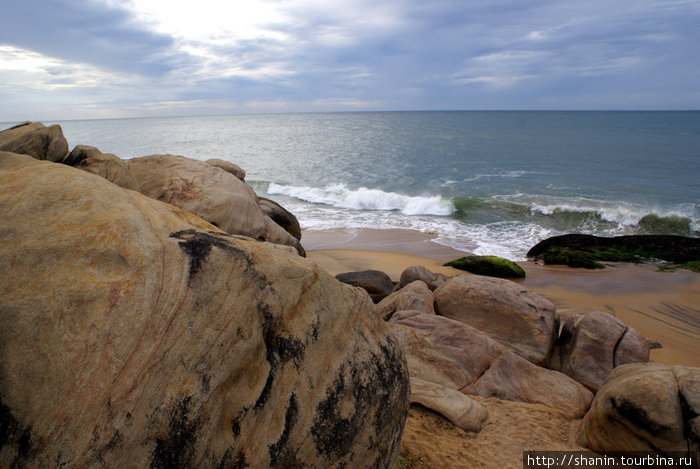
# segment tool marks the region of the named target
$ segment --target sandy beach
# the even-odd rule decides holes
[[[527,278],[521,281],[527,287],[547,297],[555,303],[558,313],[563,317],[594,310],[611,313],[627,324],[639,330],[648,338],[659,342],[663,348],[651,350],[651,361],[700,367],[700,274],[680,269],[674,272],[660,272],[655,265],[616,264],[601,270],[576,269],[563,266],[547,266],[527,261],[518,263],[526,270]],[[384,271],[394,280],[398,280],[403,269],[411,265],[422,265],[431,270],[449,275],[456,275],[464,272],[442,265],[445,261],[460,257],[466,253],[434,242],[436,235],[406,230],[348,230],[305,231],[302,240],[309,258],[334,275],[343,272],[371,269]]]

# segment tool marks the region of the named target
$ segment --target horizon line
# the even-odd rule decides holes
[[[373,113],[403,113],[474,112],[491,112],[495,113],[502,112],[522,112],[535,113],[539,112],[576,113],[593,113],[597,112],[628,113],[642,112],[647,113],[662,113],[666,112],[681,113],[700,112],[700,109],[559,109],[555,108],[549,109],[515,109],[443,109],[387,110],[348,110],[326,111],[293,111],[267,112],[213,113],[169,115],[135,116],[111,117],[89,117],[62,119],[33,119],[0,121],[0,124],[17,124],[33,122],[68,122],[75,121],[137,119],[163,119],[196,118],[247,116],[264,116],[310,114],[350,114]]]

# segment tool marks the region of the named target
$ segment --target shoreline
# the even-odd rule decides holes
[[[471,254],[470,252],[459,250],[437,242],[442,237],[434,233],[428,233],[407,229],[340,228],[325,230],[303,230],[302,237],[302,243],[307,251],[334,249],[348,249],[392,252],[417,255],[421,257],[435,259],[451,259]]]
[[[680,269],[674,272],[660,272],[655,265],[615,264],[600,270],[579,269],[562,266],[550,266],[528,261],[518,261],[519,265],[526,271],[527,277],[516,282],[552,300],[563,319],[576,314],[597,310],[612,314],[628,325],[637,329],[647,338],[661,343],[663,348],[651,350],[651,361],[674,365],[700,366],[700,305],[700,274]],[[385,272],[394,280],[398,280],[402,271],[410,265],[422,265],[432,271],[450,276],[466,273],[457,269],[442,266],[444,262],[470,254],[433,242],[437,235],[405,230],[355,229],[311,230],[303,231],[302,242],[307,250],[307,257],[333,275],[343,272],[373,269]]]

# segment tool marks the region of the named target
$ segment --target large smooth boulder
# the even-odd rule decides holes
[[[447,280],[449,278],[442,274],[436,274],[423,266],[417,265],[410,266],[404,270],[401,274],[399,282],[399,287],[401,288],[417,280],[421,280],[433,291]]]
[[[272,200],[260,197],[258,197],[258,204],[264,213],[272,219],[276,223],[297,239],[301,241],[302,234],[300,225],[297,218],[278,203]]]
[[[338,274],[334,278],[344,283],[361,288],[367,292],[375,303],[377,303],[389,295],[394,290],[394,285],[389,276],[383,272],[375,270],[364,270],[366,271],[346,272]]]
[[[305,253],[299,241],[263,213],[257,202],[257,196],[253,190],[235,176],[217,167],[204,162],[173,155],[153,155],[145,157],[135,158],[128,161],[129,168],[139,184],[141,192],[149,197],[169,203],[188,211],[208,221],[228,233],[244,235],[259,240],[296,247],[301,256]]]
[[[139,191],[140,189],[138,183],[129,169],[127,163],[122,160],[114,154],[107,154],[103,153],[93,146],[77,145],[63,161],[63,163],[98,175],[124,188]]]
[[[37,159],[58,162],[62,161],[68,153],[69,149],[68,143],[59,125],[52,125],[48,127],[41,123],[37,122],[34,123],[26,122],[0,132],[0,151],[4,151],[22,154],[27,154]]]
[[[0,170],[9,169],[13,169],[18,168],[22,166],[34,164],[38,161],[34,158],[25,154],[19,154],[8,152],[0,151]]]
[[[9,156],[0,171],[0,266],[0,467],[394,467],[409,402],[409,379],[403,353],[383,322],[376,317],[368,297],[338,281],[288,248],[228,234],[188,212],[123,189],[95,175],[71,167]]]
[[[397,311],[412,310],[430,314],[435,314],[434,305],[434,297],[433,293],[423,281],[417,280],[410,283],[399,290],[392,293],[377,304],[376,309],[377,313],[382,319],[387,320]]]
[[[244,169],[237,165],[231,162],[225,160],[213,158],[206,160],[206,163],[220,168],[232,174],[242,181],[245,181],[246,173]]]
[[[488,411],[484,406],[460,392],[438,384],[412,377],[410,381],[411,385],[411,404],[418,404],[434,411],[444,416],[458,427],[469,432],[479,432],[488,415]]]
[[[452,278],[435,290],[435,308],[437,314],[462,322],[489,334],[494,339],[511,348],[521,356],[538,365],[545,366],[549,363],[559,327],[559,320],[555,313],[555,305],[549,300],[512,281],[496,278],[467,274],[463,274]]]
[[[579,443],[599,452],[614,451],[625,451],[684,452],[698,457],[700,448],[700,368],[647,363],[623,365],[614,369],[596,395],[590,410],[585,416],[579,436]]]
[[[464,393],[508,400],[542,404],[559,410],[570,417],[578,418],[584,415],[589,406],[593,396],[589,390],[564,374],[537,366],[519,356],[484,333],[463,323],[440,316],[410,311],[402,311],[394,314],[388,323],[392,326],[392,331],[404,348],[411,377],[435,383]]]
[[[502,278],[526,278],[526,273],[522,268],[514,262],[507,259],[495,256],[480,256],[472,255],[449,261],[443,265],[470,272],[474,274]]]
[[[615,367],[624,364],[633,363],[648,362],[650,354],[647,341],[637,330],[626,325],[612,315],[602,312],[595,311],[567,319],[563,327],[558,340],[561,362],[561,371],[584,385],[595,393]]]

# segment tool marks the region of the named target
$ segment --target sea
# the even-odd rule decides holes
[[[247,171],[246,181],[260,196],[276,200],[297,216],[304,230],[351,229],[412,229],[434,235],[434,242],[472,253],[524,260],[528,249],[545,238],[566,233],[585,233],[606,236],[637,234],[674,234],[698,237],[700,228],[700,112],[518,111],[451,111],[447,112],[349,112],[84,120],[48,122],[60,124],[71,147],[83,143],[124,158],[169,153],[202,160],[218,158],[236,163]]]

